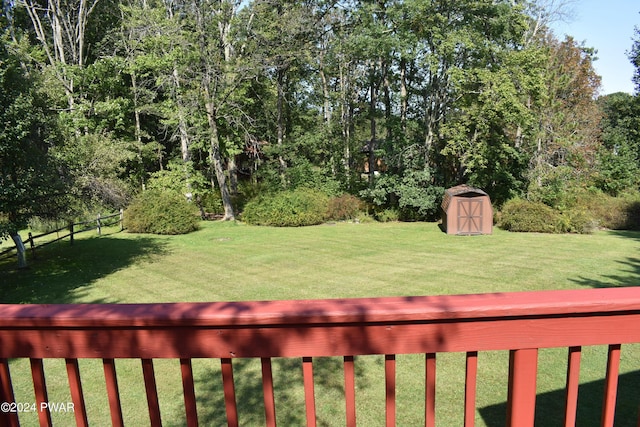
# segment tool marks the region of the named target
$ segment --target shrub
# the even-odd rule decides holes
[[[560,213],[552,208],[540,202],[532,202],[520,199],[510,199],[503,207],[500,216],[498,226],[506,230],[522,232],[533,232],[556,233],[562,231],[562,219]]]
[[[563,211],[560,217],[559,231],[572,233],[585,234],[591,233],[597,229],[598,225],[598,221],[594,219],[590,213],[582,210],[574,209]]]
[[[208,191],[203,193],[200,195],[196,196],[196,200],[199,206],[204,212],[212,214],[224,214],[224,209],[222,200],[219,192]]]
[[[302,188],[291,191],[287,191],[258,197],[247,203],[241,218],[248,224],[286,227],[291,226],[304,226],[320,224],[326,220],[327,209],[329,198],[323,193],[310,189]]]
[[[389,209],[386,209],[376,213],[376,217],[378,221],[383,222],[395,222],[399,220],[400,216],[400,212],[396,209],[392,208],[387,208]]]
[[[627,229],[634,230],[640,230],[640,200],[633,201],[629,201],[626,208],[627,216]]]
[[[198,229],[199,223],[197,208],[194,204],[187,202],[184,196],[174,192],[155,190],[149,190],[139,194],[132,202],[124,213],[124,225],[130,232],[174,235],[175,234],[184,234]]]
[[[626,229],[635,230],[640,229],[640,196],[634,193],[622,195],[618,197],[614,197],[597,190],[584,190],[574,193],[569,203],[569,210],[574,211],[576,210],[584,212],[599,226],[609,229],[621,230]]]
[[[359,195],[380,209],[397,208],[400,220],[415,221],[434,220],[444,193],[444,189],[433,185],[430,170],[407,170],[403,176],[388,174],[384,174],[376,180],[373,187],[362,191]]]
[[[346,194],[332,198],[329,200],[327,212],[327,219],[337,220],[338,221],[355,219],[362,210],[363,208],[363,202],[355,196]]]

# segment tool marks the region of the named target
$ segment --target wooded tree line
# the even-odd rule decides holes
[[[73,215],[89,206],[122,207],[138,192],[152,187],[173,188],[200,204],[219,198],[225,220],[236,217],[240,201],[254,194],[306,186],[333,194],[352,193],[381,208],[398,208],[406,219],[432,219],[444,187],[465,183],[485,189],[498,205],[517,195],[550,203],[569,187],[591,187],[614,195],[638,187],[640,159],[640,102],[637,95],[619,94],[598,98],[600,79],[592,67],[597,53],[570,37],[558,39],[547,25],[563,13],[559,0],[328,0],[3,0],[0,58],[1,107],[0,150],[0,220],[4,234],[32,216]],[[638,31],[628,57],[636,66],[636,89],[640,92],[640,35]]]

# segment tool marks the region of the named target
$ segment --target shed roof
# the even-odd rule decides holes
[[[474,194],[480,196],[488,196],[488,194],[482,190],[477,188],[471,187],[465,184],[455,186],[445,190],[445,193],[442,204],[441,206],[443,210],[447,210],[451,200],[455,196],[466,194]]]

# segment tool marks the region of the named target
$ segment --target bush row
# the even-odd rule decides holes
[[[624,197],[612,197],[597,191],[589,191],[585,190],[573,195],[564,206],[554,208],[539,202],[515,199],[506,202],[497,216],[497,225],[506,230],[512,231],[558,233],[589,233],[598,228],[602,228],[618,230],[640,230],[640,198],[637,194]]]
[[[328,220],[346,220],[355,219],[360,213],[363,205],[359,199],[351,195],[344,195],[331,198],[324,193],[316,190],[305,188],[298,189],[260,196],[248,202],[242,215],[242,220],[250,224],[273,226],[303,226],[320,224]]]
[[[497,225],[506,230],[522,232],[563,233],[588,233],[598,228],[640,230],[640,195],[629,195],[615,198],[596,191],[584,190],[573,194],[562,207],[551,207],[541,202],[518,199],[509,200],[496,215]],[[322,191],[306,188],[299,188],[294,190],[260,195],[246,203],[241,219],[249,224],[275,226],[303,226],[319,224],[329,220],[337,221],[358,219],[365,220],[369,217],[362,213],[365,207],[361,200],[351,194],[331,198]],[[125,226],[132,232],[163,234],[181,234],[196,230],[199,223],[198,209],[194,203],[187,202],[184,196],[176,192],[156,190],[149,190],[142,193],[133,201],[125,212]],[[375,219],[385,222],[402,219],[402,214],[399,210],[387,209],[374,213]]]

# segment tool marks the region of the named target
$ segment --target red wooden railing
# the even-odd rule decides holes
[[[43,358],[65,358],[77,426],[88,425],[78,363],[79,358],[102,358],[112,424],[124,425],[114,361],[118,358],[141,358],[151,425],[161,425],[153,358],[175,358],[180,360],[186,418],[188,426],[198,426],[192,358],[220,358],[228,426],[239,426],[233,371],[233,358],[261,358],[266,425],[276,426],[276,412],[271,367],[271,357],[302,358],[307,426],[316,426],[313,374],[314,358],[325,356],[344,356],[344,383],[347,426],[356,426],[354,355],[385,354],[386,425],[395,425],[396,399],[395,375],[397,354],[425,353],[425,426],[435,425],[435,392],[436,354],[440,352],[466,352],[465,425],[472,426],[474,422],[478,351],[510,350],[507,414],[507,426],[534,426],[538,348],[568,347],[565,425],[575,425],[578,379],[582,345],[609,345],[609,358],[606,373],[602,426],[613,426],[621,344],[640,342],[640,288],[604,289],[468,295],[331,300],[109,305],[0,305],[0,402],[14,402],[8,358],[30,358],[36,403],[47,402]],[[17,414],[4,412],[0,414],[0,425],[19,425]],[[51,425],[51,414],[46,410],[38,413],[41,425]]]

